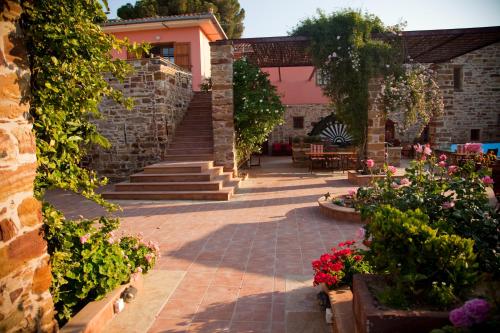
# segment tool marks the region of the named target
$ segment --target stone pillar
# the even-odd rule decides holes
[[[26,100],[30,86],[30,74],[23,37],[17,20],[22,10],[17,1],[5,1],[0,19],[0,198],[0,332],[50,332],[55,330],[53,304],[49,289],[51,278],[47,248],[41,230],[42,224],[41,205],[33,196],[33,183],[36,171],[35,140],[28,114],[29,106]]]
[[[373,159],[377,166],[382,166],[385,161],[385,118],[382,112],[381,107],[376,101],[377,97],[381,91],[383,78],[371,78],[368,87],[369,92],[368,115],[368,123],[367,138],[366,153],[368,159]]]
[[[212,90],[212,118],[214,142],[214,154],[215,164],[219,166],[223,166],[225,171],[231,171],[236,175],[237,169],[235,143],[233,91],[233,46],[231,41],[224,40],[210,43],[211,49],[211,68]]]

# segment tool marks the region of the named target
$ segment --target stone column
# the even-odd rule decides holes
[[[17,20],[22,10],[17,1],[5,1],[0,18],[0,195],[0,332],[50,332],[56,329],[52,298],[49,292],[51,277],[47,247],[41,231],[42,224],[41,205],[33,196],[33,183],[36,171],[35,140],[28,114],[29,106],[26,100],[30,86],[30,74],[23,37]]]
[[[230,171],[237,175],[237,169],[235,143],[233,88],[233,46],[231,41],[224,40],[210,43],[211,49],[211,68],[212,90],[212,116],[214,143],[214,154],[215,164],[219,166],[223,166],[225,171]]]
[[[381,91],[382,78],[371,78],[368,87],[369,91],[368,118],[367,144],[366,149],[367,158],[375,160],[376,166],[381,166],[385,161],[385,118],[382,112],[381,107],[376,101],[378,95]]]

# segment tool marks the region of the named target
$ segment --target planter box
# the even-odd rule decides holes
[[[363,175],[355,171],[348,171],[348,181],[353,184],[359,186],[366,186],[370,184],[372,180],[373,179],[377,180],[382,179],[386,177],[386,175]],[[396,175],[391,177],[398,179],[402,178],[404,176],[400,175]]]
[[[120,286],[106,295],[103,299],[89,303],[66,323],[60,330],[60,333],[99,333],[112,320],[115,315],[114,308],[114,302],[119,299],[121,294],[127,287],[132,286],[138,289],[138,293],[142,291],[143,285],[143,277],[141,273],[137,280]]]
[[[332,313],[333,317],[333,333],[353,333],[355,330],[352,302],[353,298],[353,294],[348,286],[339,287],[334,290],[329,290],[326,285],[322,284],[322,290],[328,294],[331,306]]]
[[[367,333],[371,332],[384,333],[402,332],[407,333],[416,333],[429,332],[433,329],[440,328],[446,325],[450,325],[448,318],[448,312],[416,310],[415,311],[395,310],[384,310],[380,309],[376,306],[376,302],[368,287],[368,283],[382,280],[382,276],[372,275],[358,274],[354,276],[353,285],[353,310],[356,329],[356,333]]]
[[[318,199],[318,203],[320,208],[321,213],[328,217],[332,218],[337,220],[346,221],[357,223],[362,223],[361,215],[353,208],[340,206],[333,203],[330,200],[326,201],[324,195]]]

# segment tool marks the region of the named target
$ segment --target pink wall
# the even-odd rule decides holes
[[[309,79],[314,68],[311,66],[305,66],[303,67],[281,67],[281,82],[279,79],[279,75],[278,68],[262,68],[262,71],[269,73],[270,82],[277,87],[277,89],[281,96],[282,103],[287,105],[306,104],[325,104],[330,102],[328,98],[324,96],[320,87],[316,85],[316,78],[314,74],[310,81]]]
[[[206,49],[209,49],[209,42],[202,30],[198,27],[193,27],[191,28],[159,29],[138,31],[112,32],[117,38],[122,39],[126,37],[132,42],[142,43],[147,42],[151,44],[160,43],[176,42],[191,43],[191,51],[190,55],[192,68],[191,69],[193,77],[193,90],[199,91],[199,86],[205,75],[210,73],[210,61],[202,58],[206,57]],[[113,56],[123,59],[126,59],[126,52],[113,52]]]

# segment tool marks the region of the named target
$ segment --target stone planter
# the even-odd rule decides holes
[[[355,171],[348,171],[348,181],[353,184],[359,186],[366,186],[370,184],[372,180],[372,179],[379,180],[385,178],[386,176],[385,174],[377,175],[364,175],[359,173]],[[394,175],[396,176],[392,176],[392,178],[396,179],[400,179],[404,176],[400,175]]]
[[[101,300],[95,301],[89,303],[75,315],[60,329],[60,333],[99,333],[113,318],[116,314],[114,310],[114,304],[120,297],[123,291],[130,286],[135,287],[140,293],[143,288],[143,275],[139,273],[139,277],[136,280],[120,286],[109,293]]]
[[[352,303],[353,294],[348,286],[339,287],[333,290],[328,289],[325,284],[321,284],[322,291],[328,294],[331,306],[332,315],[333,323],[333,333],[354,333],[354,321]]]
[[[340,206],[333,203],[329,200],[325,200],[324,195],[318,199],[318,203],[320,208],[321,213],[326,216],[337,220],[346,221],[357,223],[362,223],[361,215],[353,208]]]
[[[368,287],[369,282],[379,281],[383,279],[382,276],[359,274],[354,276],[353,285],[353,309],[356,331],[358,333],[366,333],[370,332],[385,333],[401,332],[408,333],[418,333],[427,332],[450,324],[448,317],[448,312],[417,310],[412,311],[398,310],[382,310],[376,306],[376,302]]]

